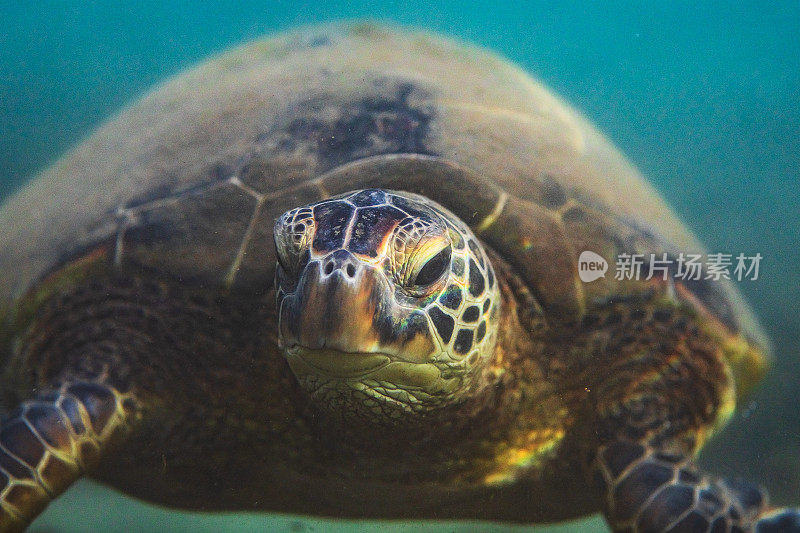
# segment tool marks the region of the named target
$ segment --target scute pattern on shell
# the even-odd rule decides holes
[[[356,187],[374,187],[381,174],[368,168],[397,161],[395,186],[431,195],[443,190],[440,201],[477,229],[480,238],[525,275],[532,296],[550,316],[566,307],[569,318],[584,308],[571,304],[617,296],[619,287],[601,280],[579,288],[569,275],[576,250],[613,245],[613,251],[654,252],[698,249],[697,243],[640,175],[589,125],[524,73],[495,57],[428,35],[381,30],[361,32],[344,27],[324,30],[326,46],[312,47],[294,35],[251,45],[177,78],[129,109],[0,210],[0,314],[13,315],[20,297],[41,290],[51,277],[82,258],[103,256],[122,268],[131,267],[202,286],[263,293],[271,289],[274,272],[273,222],[287,207],[315,202]],[[770,344],[738,293],[728,282],[710,284],[703,281],[677,286],[682,298],[763,347]],[[454,319],[469,294],[452,287],[442,299],[440,311]],[[464,168],[492,187],[471,188],[466,196],[461,182],[440,179],[457,175]],[[465,258],[454,257],[452,271],[464,280],[480,271]],[[734,369],[738,382],[754,382],[758,372],[745,365]],[[453,250],[469,245],[454,229]],[[493,222],[485,232],[476,226],[491,217]],[[494,283],[494,272],[486,271],[486,282]]]

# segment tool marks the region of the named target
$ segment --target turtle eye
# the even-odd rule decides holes
[[[417,273],[413,280],[412,285],[420,287],[428,286],[439,280],[449,267],[451,256],[451,246],[447,246],[427,261]]]

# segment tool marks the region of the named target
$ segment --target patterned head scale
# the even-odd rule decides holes
[[[469,228],[449,211],[420,195],[369,188],[287,211],[276,222],[274,235],[279,262],[276,272],[277,303],[279,316],[279,342],[295,374],[319,405],[341,416],[353,415],[371,419],[401,419],[404,414],[428,411],[463,400],[471,382],[494,351],[500,303],[499,292],[490,261]]]

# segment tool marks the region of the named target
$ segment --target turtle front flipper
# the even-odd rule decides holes
[[[606,517],[614,530],[641,533],[662,532],[753,531],[757,533],[778,532],[800,532],[800,510],[769,508],[765,492],[744,481],[730,481],[712,478],[701,473],[691,459],[682,453],[663,450],[633,442],[620,440],[603,446],[598,455],[597,466],[606,489],[605,509]]]
[[[734,407],[737,388],[723,351],[723,342],[714,333],[703,327],[702,318],[662,300],[641,301],[626,314],[621,306],[612,307],[608,316],[616,314],[615,326],[609,330],[608,342],[617,356],[610,368],[594,369],[595,404],[597,410],[599,447],[594,460],[604,495],[603,509],[613,530],[633,533],[678,532],[800,532],[800,510],[770,508],[765,491],[747,482],[721,479],[701,472],[693,459],[708,437],[726,422]]]
[[[35,399],[23,402],[0,426],[0,532],[23,530],[46,506],[49,502],[63,492],[70,484],[95,467],[106,450],[123,438],[135,414],[136,403],[133,397],[121,394],[117,389],[101,382],[75,381],[40,395]]]
[[[71,284],[59,284],[46,279],[41,298],[29,300],[17,310],[13,342],[7,356],[7,372],[15,378],[4,381],[3,400],[7,415],[0,428],[0,532],[22,530],[55,498],[81,477],[98,475],[104,468],[114,469],[129,443],[136,437],[144,422],[151,420],[159,373],[166,363],[158,361],[170,353],[160,329],[178,328],[164,317],[166,312],[156,306],[169,306],[163,285],[104,273],[94,281]],[[172,317],[181,314],[170,307]]]

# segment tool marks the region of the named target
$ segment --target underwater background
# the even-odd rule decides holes
[[[132,4],[112,2],[0,2],[0,202],[113,114],[159,82],[210,55],[247,40],[300,25],[340,19],[365,18],[426,28],[491,48],[525,68],[588,117],[649,177],[684,221],[713,252],[763,256],[759,280],[738,283],[774,341],[776,362],[765,383],[738,411],[728,428],[706,447],[700,461],[714,472],[731,477],[742,476],[768,486],[774,503],[800,505],[800,225],[800,2],[532,2],[496,3],[460,0],[368,2],[251,1],[210,3],[147,1]],[[33,524],[32,531],[264,531],[354,531],[370,525],[385,531],[531,531],[531,527],[504,527],[481,523],[354,523],[235,513],[220,515],[171,512],[145,505],[88,482],[80,482]],[[564,525],[539,527],[535,531],[604,531],[602,519],[592,518]]]

